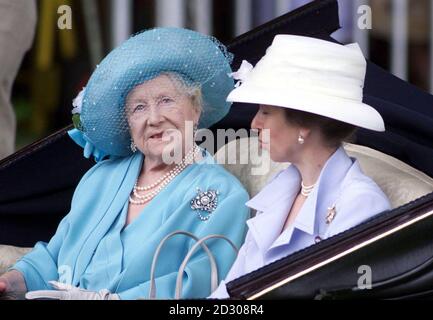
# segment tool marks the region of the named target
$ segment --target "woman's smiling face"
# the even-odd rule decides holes
[[[197,124],[200,116],[199,108],[193,105],[191,97],[182,90],[173,77],[164,74],[135,87],[128,95],[126,101],[126,110],[132,138],[137,147],[145,156],[162,157],[164,152],[170,152],[176,148],[186,148],[192,145],[192,141],[187,140],[191,133],[187,132],[187,122],[192,128],[192,123]]]

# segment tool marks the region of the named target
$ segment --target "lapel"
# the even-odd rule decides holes
[[[77,201],[98,202],[98,206],[92,206],[97,209],[100,213],[89,213],[94,217],[86,222],[90,224],[90,228],[84,229],[79,228],[80,231],[85,231],[78,237],[83,240],[80,244],[79,250],[74,255],[76,260],[70,265],[74,265],[73,270],[73,277],[72,279],[73,285],[78,285],[79,279],[86,269],[97,247],[101,240],[106,234],[121,212],[124,205],[127,200],[139,173],[143,158],[141,154],[137,154],[129,158],[123,160],[119,165],[113,166],[108,166],[107,170],[115,170],[114,174],[111,172],[106,172],[101,168],[93,174],[104,175],[108,177],[112,174],[109,180],[105,182],[106,184],[101,183],[94,185],[91,180],[87,181],[86,188],[80,193],[84,198],[77,197]]]
[[[324,228],[328,228],[325,220],[328,208],[335,202],[341,192],[340,187],[353,162],[347,155],[341,146],[328,160],[322,170],[315,188],[305,202],[300,211],[293,224],[281,233],[284,223],[291,208],[294,200],[300,189],[300,175],[297,169],[292,165],[280,174],[273,180],[255,197],[246,204],[255,209],[263,212],[247,222],[253,237],[261,251],[263,256],[271,249],[290,244],[295,229],[310,235],[318,234]]]
[[[175,210],[183,210],[181,205],[177,209],[173,209],[176,204],[181,202],[186,190],[192,187],[201,169],[200,166],[205,165],[215,165],[216,163],[213,158],[207,151],[203,151],[204,158],[200,161],[194,164],[189,166],[167,185],[144,209],[147,213],[152,212],[156,212],[156,214],[140,214],[132,227],[146,226],[147,230],[153,230],[151,235],[144,239],[137,231],[137,247],[127,265],[125,265],[120,277],[116,282],[111,289],[115,292],[119,292],[124,290],[139,281],[148,281],[150,276],[150,269],[143,269],[143,266],[151,266],[155,251],[161,240],[168,234],[176,230],[182,230],[182,222],[177,219],[175,225],[173,221],[168,222],[171,216],[181,212]],[[166,247],[162,252],[160,259],[161,260],[168,256]],[[158,274],[158,269],[156,269],[155,274]],[[169,201],[174,201],[174,205]],[[164,263],[160,260],[159,263]]]
[[[252,235],[261,252],[266,252],[271,245],[279,235],[288,213],[299,190],[301,177],[298,171],[292,164],[289,167],[275,176],[268,185],[267,185],[254,197],[245,204],[249,207],[258,211],[254,218],[248,220],[247,224]]]

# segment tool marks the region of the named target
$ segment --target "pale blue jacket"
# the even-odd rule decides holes
[[[350,158],[341,146],[328,160],[322,170],[315,187],[305,202],[291,226],[281,232],[294,201],[300,190],[301,179],[300,174],[296,167],[292,165],[278,174],[268,183],[266,187],[247,203],[250,208],[257,210],[257,215],[247,222],[249,229],[245,242],[241,248],[237,258],[226,279],[213,294],[212,298],[222,298],[229,297],[224,284],[232,280],[314,244],[323,239],[333,236],[351,228],[382,212],[391,208],[389,200],[375,182],[363,173],[357,160]],[[326,221],[326,217],[331,207],[335,208],[336,215],[329,225]]]
[[[47,289],[51,289],[47,281],[54,280],[70,283],[75,286],[94,291],[105,288],[125,299],[147,298],[149,293],[150,268],[155,250],[162,239],[171,232],[179,230],[188,231],[200,238],[212,234],[221,234],[229,238],[239,247],[244,241],[246,220],[249,216],[249,209],[244,205],[249,196],[239,181],[216,163],[210,155],[206,154],[203,161],[189,166],[181,173],[154,198],[131,224],[124,228],[128,204],[128,198],[140,171],[143,158],[141,152],[130,157],[114,160],[106,160],[98,163],[86,173],[75,190],[69,214],[61,222],[56,233],[48,244],[40,242],[36,244],[34,250],[22,258],[13,268],[23,273],[28,291]],[[156,298],[173,298],[178,268],[188,251],[195,242],[191,239],[181,236],[176,236],[167,243],[160,256],[156,270]],[[192,258],[185,271],[183,285],[182,298],[192,298],[205,297],[210,294],[210,270],[208,256],[200,249]],[[197,187],[202,191],[215,190],[219,191],[217,207],[208,221],[202,221],[199,217],[199,212],[192,209],[190,201],[197,195]],[[222,240],[210,240],[208,244],[217,261],[220,280],[224,278],[233,262],[236,255],[230,246]],[[201,215],[206,216],[208,212],[202,211]]]

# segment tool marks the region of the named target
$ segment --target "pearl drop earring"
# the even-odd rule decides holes
[[[302,145],[304,144],[305,140],[302,135],[299,135],[298,139],[298,143]]]
[[[196,137],[198,129],[198,125],[196,124],[194,124],[193,127],[193,138],[196,139]]]
[[[137,151],[137,147],[135,143],[132,139],[131,137],[131,141],[130,148],[133,153],[135,153]]]

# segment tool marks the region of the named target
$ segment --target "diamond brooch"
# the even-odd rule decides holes
[[[202,191],[197,187],[197,195],[192,199],[190,203],[193,210],[197,211],[198,216],[201,221],[208,221],[212,213],[217,207],[218,199],[219,192],[216,190],[212,190]],[[208,214],[204,216],[201,211],[207,212]]]
[[[326,223],[329,224],[333,221],[337,213],[336,209],[336,205],[335,204],[328,208],[328,210],[326,218]]]

